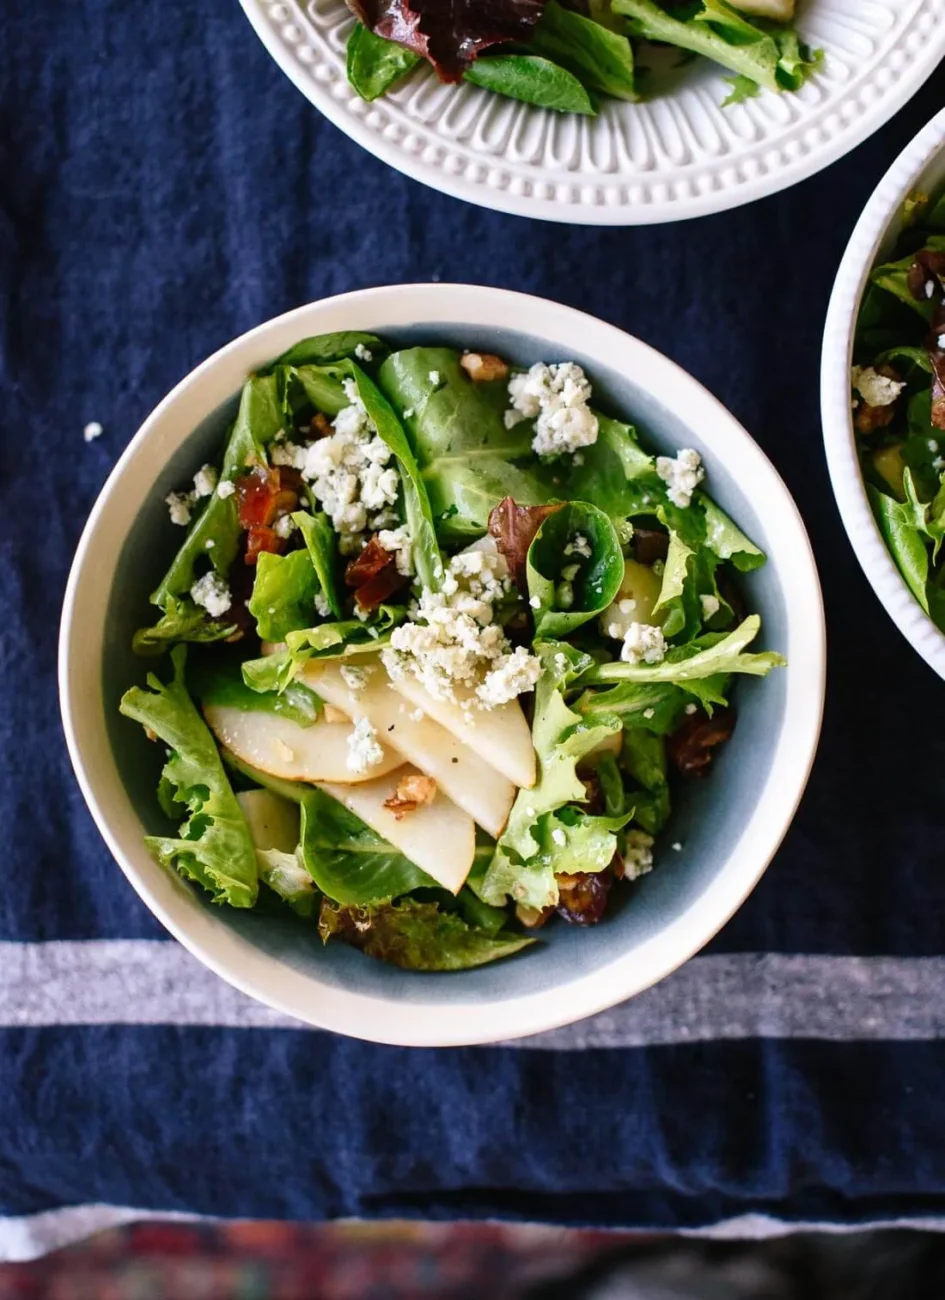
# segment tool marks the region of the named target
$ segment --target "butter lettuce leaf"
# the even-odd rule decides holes
[[[307,550],[297,550],[285,555],[263,552],[258,556],[253,591],[247,606],[256,623],[258,635],[265,641],[282,642],[289,633],[307,628],[312,624],[315,597],[321,586]]]
[[[178,645],[171,653],[173,677],[167,685],[149,673],[148,688],[133,687],[121,698],[120,711],[156,735],[171,751],[161,775],[162,807],[181,813],[185,807],[190,814],[177,837],[147,836],[146,845],[161,864],[198,883],[212,895],[213,901],[241,908],[253,907],[258,897],[258,873],[255,849],[244,817],[225,772],[215,742],[190,697],[184,681],[186,648]]]
[[[335,618],[340,619],[342,614],[341,595],[336,577],[337,555],[337,541],[329,519],[323,512],[313,515],[300,510],[291,516],[300,530],[322,591]]]
[[[286,636],[286,648],[256,659],[246,661],[242,666],[243,681],[254,691],[285,691],[303,665],[311,658],[345,659],[372,653],[389,643],[391,631],[406,617],[403,608],[382,605],[374,612],[370,623],[354,619],[323,623],[313,627],[291,632]]]
[[[378,382],[405,426],[417,456],[439,535],[445,540],[461,541],[485,533],[491,508],[507,496],[526,506],[546,503],[550,490],[535,470],[512,462],[531,458],[532,427],[524,423],[507,430],[503,416],[509,405],[507,381],[473,382],[462,367],[458,351],[443,347],[419,347],[393,352],[379,369]]]
[[[542,523],[529,547],[526,564],[528,589],[537,638],[563,639],[614,602],[624,576],[624,561],[619,538],[609,517],[595,506],[583,501],[572,501],[548,516]],[[569,572],[576,567],[578,572],[566,580],[562,571]]]

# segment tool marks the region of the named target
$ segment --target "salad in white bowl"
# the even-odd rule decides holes
[[[711,498],[711,469],[692,448],[651,456],[630,425],[598,408],[591,375],[574,362],[554,358],[517,371],[502,356],[439,346],[393,347],[373,333],[344,332],[305,338],[247,380],[225,447],[166,499],[184,540],[152,598],[155,620],[135,633],[134,648],[154,669],[121,699],[121,710],[167,750],[157,794],[169,827],[146,841],[159,862],[231,908],[288,908],[321,935],[410,970],[453,970],[482,965],[541,941],[545,923],[595,925],[633,881],[673,855],[672,792],[675,782],[704,776],[735,725],[738,677],[765,675],[784,660],[757,647],[761,620],[746,607],[738,576],[765,563],[763,554]]]

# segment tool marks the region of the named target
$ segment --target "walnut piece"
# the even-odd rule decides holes
[[[507,363],[495,354],[468,352],[461,357],[460,364],[473,382],[482,383],[505,379],[509,373],[509,367]]]
[[[393,812],[396,820],[400,820],[408,812],[415,811],[418,807],[430,804],[435,797],[437,789],[436,781],[429,777],[416,772],[402,777],[399,781],[394,795],[385,801],[383,806]]]

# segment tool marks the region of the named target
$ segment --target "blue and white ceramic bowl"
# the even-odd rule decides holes
[[[749,435],[710,394],[672,362],[616,328],[574,310],[532,297],[486,287],[428,284],[371,289],[312,303],[252,330],[205,361],[161,402],[130,443],[95,505],[77,552],[66,595],[60,640],[60,688],[66,737],[80,785],[102,835],[134,888],[171,933],[217,974],[262,1002],[313,1025],[368,1040],[407,1045],[457,1045],[514,1038],[566,1024],[614,1005],[657,982],[699,950],[738,908],[764,872],[790,823],[808,778],[819,734],[825,675],[824,618],[816,569],[802,521],[782,480]],[[464,973],[418,974],[392,969],[340,944],[323,948],[311,932],[292,922],[213,907],[148,856],[142,835],[160,830],[155,795],[157,757],[139,728],[118,715],[118,697],[143,671],[129,650],[131,631],[146,619],[147,599],[175,546],[162,498],[219,447],[245,376],[305,336],[343,329],[370,330],[403,345],[423,340],[498,352],[523,365],[539,360],[576,359],[590,372],[599,402],[632,422],[661,450],[695,446],[707,462],[713,496],[768,554],[768,565],[746,577],[751,607],[762,614],[764,646],[785,654],[789,666],[764,679],[738,683],[739,726],[709,778],[680,794],[670,833],[683,847],[638,885],[617,913],[593,930],[552,926],[544,943],[511,960]]]

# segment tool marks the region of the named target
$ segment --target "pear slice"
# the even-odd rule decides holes
[[[515,796],[515,785],[431,717],[416,718],[403,696],[393,689],[386,671],[375,656],[359,658],[358,667],[365,670],[362,686],[356,690],[346,684],[339,663],[328,660],[311,660],[300,670],[299,679],[316,691],[325,701],[354,718],[366,717],[376,729],[379,738],[437,783],[439,789],[470,815],[476,823],[497,839],[502,834]],[[370,776],[378,775],[377,769],[371,769]]]
[[[529,727],[517,698],[493,709],[475,709],[468,713],[461,708],[462,698],[475,699],[474,692],[456,690],[458,702],[446,701],[434,697],[413,677],[407,675],[391,683],[395,691],[438,723],[477,754],[485,762],[519,787],[531,788],[537,779],[536,758]]]
[[[274,850],[287,854],[295,853],[300,837],[300,815],[298,805],[266,789],[254,789],[238,793],[237,797],[256,849],[260,851]]]
[[[399,819],[383,803],[393,797],[402,778],[417,773],[417,769],[406,766],[395,772],[357,785],[317,782],[318,787],[343,805],[412,861],[438,884],[455,894],[462,888],[473,864],[475,849],[475,827],[473,819],[438,789],[433,801],[401,815]]]
[[[220,742],[241,760],[271,775],[294,781],[328,780],[354,784],[390,772],[402,765],[403,759],[395,750],[383,745],[383,761],[361,775],[347,768],[348,742],[352,729],[351,722],[327,722],[321,719],[310,726],[304,727],[287,718],[261,711],[246,711],[230,706],[207,705],[204,710],[206,721]]]

